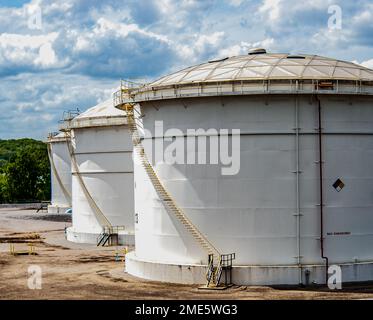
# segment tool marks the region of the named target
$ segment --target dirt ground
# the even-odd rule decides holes
[[[234,286],[226,290],[212,291],[200,290],[197,285],[181,285],[142,280],[131,276],[124,272],[124,263],[116,258],[116,250],[122,248],[108,247],[103,248],[92,245],[84,245],[71,243],[65,240],[65,228],[71,225],[70,218],[64,215],[56,216],[43,213],[36,213],[32,210],[0,209],[0,299],[172,299],[373,299],[373,285],[363,285],[345,288],[335,293],[325,288],[289,289],[282,289],[267,287]],[[30,265],[40,266],[42,271],[42,288],[34,290],[28,289],[28,269]],[[15,251],[25,251],[29,250],[28,243],[33,243],[34,249],[37,255],[11,255],[9,241],[13,243]]]

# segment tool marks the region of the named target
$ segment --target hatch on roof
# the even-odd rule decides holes
[[[249,55],[260,54],[265,54],[267,53],[266,49],[262,48],[254,48],[249,51]]]

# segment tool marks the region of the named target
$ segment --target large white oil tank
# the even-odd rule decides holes
[[[190,221],[221,254],[235,253],[232,272],[233,283],[246,285],[316,283],[326,283],[327,267],[337,265],[342,269],[342,282],[373,280],[373,71],[352,63],[314,55],[269,54],[263,49],[250,54],[212,61],[188,68],[162,78],[150,84],[132,91],[132,98],[116,95],[115,104],[130,102],[140,104],[142,126],[152,133],[142,138],[147,157],[153,160],[154,170],[165,188]],[[135,162],[135,175],[136,249],[126,257],[126,270],[131,274],[148,279],[184,283],[204,283],[208,256],[195,238],[191,231],[192,227],[170,213],[140,162]],[[230,168],[230,164],[223,161],[192,164],[196,155],[210,159],[210,149],[197,146],[197,140],[208,136],[207,145],[213,140],[223,141],[223,129],[229,129],[229,154],[239,154],[239,171],[224,175],[222,169]],[[176,149],[168,147],[179,140],[183,153],[176,163],[159,160]],[[190,129],[202,129],[189,136]]]
[[[71,208],[71,164],[70,157],[67,145],[69,138],[64,133],[60,132],[61,133],[49,133],[47,141],[49,158],[51,169],[51,203],[48,207],[48,213],[65,213],[67,209]]]
[[[67,131],[71,138],[70,150],[72,165],[72,227],[67,229],[67,239],[74,242],[96,244],[100,236],[108,227],[113,228],[115,233],[119,233],[119,244],[133,245],[134,241],[134,189],[132,151],[132,142],[126,125],[127,121],[124,112],[115,108],[111,99],[91,108],[63,124],[62,129]]]

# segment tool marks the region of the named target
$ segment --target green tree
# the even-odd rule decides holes
[[[1,140],[0,138],[0,168],[6,165],[10,160],[10,159],[16,155],[16,153],[20,151],[28,146],[39,147],[37,146],[42,146],[44,143],[40,141],[27,138],[22,138],[24,139],[17,139]]]
[[[50,170],[46,144],[34,144],[25,146],[17,151],[15,155],[12,155],[9,161],[2,169],[5,182],[3,180],[3,196],[10,202],[30,201],[39,200],[46,200],[50,199]]]
[[[0,170],[0,203],[3,203],[8,201],[7,188],[7,182],[5,174]]]

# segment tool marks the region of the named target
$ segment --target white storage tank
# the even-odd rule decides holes
[[[314,55],[270,54],[260,50],[251,54],[212,61],[188,68],[162,78],[148,85],[131,91],[131,100],[117,94],[114,103],[122,110],[124,101],[140,104],[142,126],[151,132],[152,137],[145,135],[142,141],[147,157],[151,159],[157,176],[176,204],[199,231],[221,254],[235,253],[231,278],[235,284],[252,285],[274,284],[325,283],[327,267],[335,264],[341,267],[343,281],[373,281],[373,71],[352,63]],[[126,257],[126,270],[131,274],[148,279],[184,283],[204,283],[208,256],[191,232],[192,227],[170,213],[141,163],[136,163],[135,171],[136,250]],[[222,169],[231,167],[227,162],[211,160],[211,148],[199,148],[197,141],[208,136],[207,145],[213,140],[223,141],[225,128],[229,133],[229,155],[239,155],[239,170],[224,175]],[[175,141],[180,141],[184,163],[159,160],[164,156],[170,158]],[[208,160],[206,164],[192,162],[199,156]],[[188,139],[195,140],[195,146],[188,144]],[[199,130],[189,135],[189,129]]]
[[[70,157],[67,145],[68,138],[64,133],[60,132],[61,133],[50,133],[47,140],[48,148],[48,153],[51,169],[51,203],[48,207],[48,213],[65,213],[71,206],[71,164]]]
[[[71,138],[70,152],[72,165],[72,227],[67,229],[67,239],[74,242],[97,244],[100,235],[108,228],[113,228],[114,233],[119,233],[119,244],[132,245],[134,241],[134,191],[132,149],[132,142],[127,127],[127,122],[124,112],[114,108],[111,99],[91,108],[63,124],[62,129],[67,131]]]

